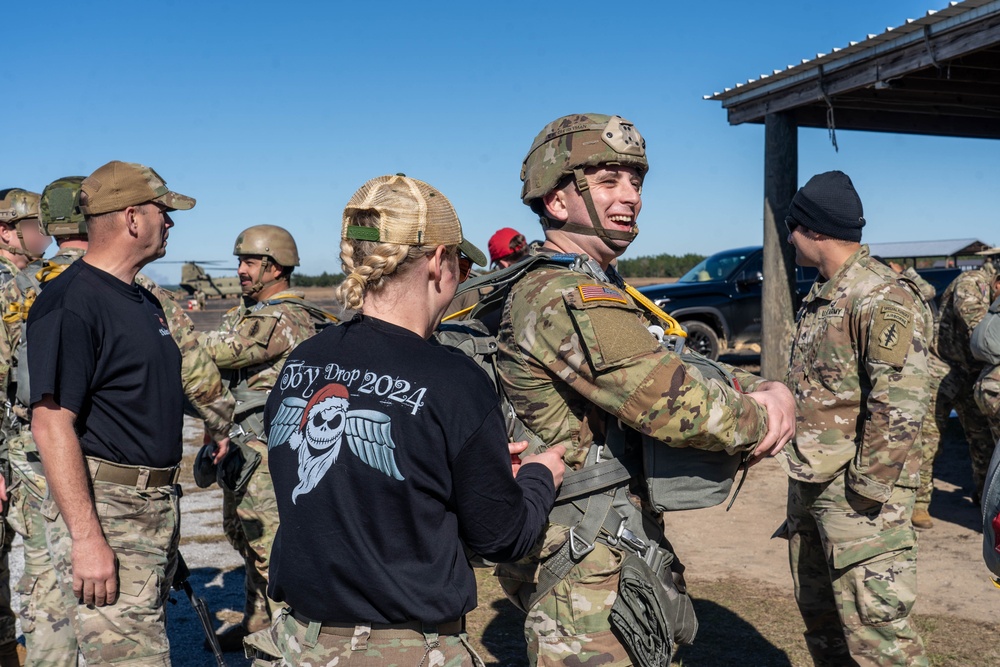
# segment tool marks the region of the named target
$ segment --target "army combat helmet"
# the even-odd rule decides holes
[[[641,180],[648,171],[644,140],[631,122],[620,117],[600,114],[575,114],[560,118],[548,124],[537,136],[523,162],[520,176],[523,183],[521,197],[523,202],[539,214],[543,227],[563,229],[570,232],[598,236],[612,249],[619,249],[612,241],[633,241],[639,231],[636,224],[628,231],[606,230],[601,223],[584,174],[584,168],[604,164],[616,164],[635,168]],[[546,218],[541,199],[568,178],[573,179],[587,207],[593,227]]]
[[[262,279],[265,271],[270,267],[272,262],[286,269],[298,266],[300,262],[296,242],[290,233],[280,226],[265,224],[250,227],[239,234],[236,240],[233,252],[234,256],[261,256],[262,260],[259,271],[254,283],[250,286],[247,296],[257,293],[272,282],[265,284]]]
[[[84,215],[80,208],[80,197],[84,176],[69,176],[55,180],[44,189],[40,199],[40,227],[44,234],[56,237],[68,237],[75,236],[87,238],[87,228]]]
[[[0,223],[5,223],[11,226],[16,232],[20,247],[0,243],[0,248],[15,254],[25,256],[31,261],[39,259],[41,255],[32,253],[27,247],[24,240],[21,224],[26,222],[30,224],[38,224],[40,195],[18,188],[0,190]]]

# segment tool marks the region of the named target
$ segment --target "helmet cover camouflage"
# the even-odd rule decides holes
[[[575,114],[560,118],[550,123],[538,134],[522,164],[521,177],[523,184],[521,197],[524,203],[528,204],[552,191],[567,176],[572,176],[575,168],[594,166],[609,163],[619,164],[635,168],[641,178],[645,176],[648,166],[645,151],[645,141],[631,122],[620,117],[600,114]]]
[[[87,229],[84,215],[80,207],[80,195],[84,176],[70,176],[58,179],[49,184],[43,191],[40,202],[40,223],[43,233],[53,236],[87,236]]]
[[[0,221],[12,225],[26,218],[37,218],[39,214],[39,207],[40,195],[18,188],[12,188],[0,191]]]
[[[233,252],[234,256],[249,255],[258,255],[270,257],[278,264],[285,268],[299,266],[299,257],[296,244],[293,237],[288,231],[281,227],[273,225],[264,224],[250,227],[240,233],[236,240]]]

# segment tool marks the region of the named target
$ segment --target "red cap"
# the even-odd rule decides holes
[[[502,228],[491,237],[488,243],[488,248],[491,264],[495,264],[498,261],[507,257],[512,254],[525,250],[527,246],[526,238],[516,230],[511,228]]]

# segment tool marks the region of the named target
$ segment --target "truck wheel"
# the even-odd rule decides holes
[[[719,355],[719,338],[713,329],[708,325],[700,321],[693,320],[680,323],[689,332],[684,346],[712,360],[717,360]]]

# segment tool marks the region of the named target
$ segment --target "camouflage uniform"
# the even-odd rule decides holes
[[[766,413],[758,403],[722,385],[707,381],[650,335],[646,318],[633,299],[612,284],[566,269],[545,267],[532,272],[515,284],[505,305],[498,338],[500,343],[499,372],[505,389],[520,419],[546,446],[565,445],[565,463],[579,470],[594,446],[604,442],[606,423],[613,418],[670,446],[736,452],[753,447],[766,432]],[[600,540],[553,589],[529,609],[525,627],[529,659],[541,665],[631,665],[632,659],[611,627],[610,610],[618,595],[620,567],[628,551]],[[568,538],[568,527],[552,522],[532,556],[518,563],[498,566],[497,574],[508,595],[524,603],[539,584],[539,578]],[[630,481],[633,505],[641,507],[644,540],[669,551],[660,515],[648,506],[643,478],[636,476]],[[682,567],[675,560],[661,576],[683,592]],[[748,389],[761,379],[737,372]]]
[[[995,333],[1000,325],[1000,298],[997,298],[991,305],[988,313],[977,327],[977,332],[983,338],[974,337],[972,343],[972,351],[975,357],[986,364],[975,384],[974,397],[977,405],[987,419],[994,442],[1000,440],[1000,350],[996,346],[996,341],[978,331],[981,328],[988,328]]]
[[[17,420],[9,441],[11,472],[8,519],[11,527],[22,536],[25,567],[16,589],[21,597],[20,617],[26,645],[33,665],[76,665],[76,639],[66,613],[66,601],[60,591],[46,542],[46,521],[42,513],[42,506],[48,491],[40,458],[30,431],[30,411],[16,399],[13,389],[16,379],[9,374],[13,367],[7,366],[0,379]],[[3,331],[0,337],[0,353],[13,360],[19,351],[25,318],[36,295],[32,289],[26,295],[14,280],[0,290],[0,308],[3,314]],[[73,248],[60,249],[49,261],[32,262],[25,270],[37,273],[47,266],[67,266],[84,255],[84,250]],[[50,271],[42,277],[54,277],[59,273]]]
[[[950,367],[939,355],[937,349],[937,318],[932,318],[929,330],[931,334],[928,346],[927,363],[929,374],[929,405],[920,430],[921,461],[920,474],[920,486],[917,493],[914,510],[928,512],[933,490],[933,465],[940,447],[941,433],[947,424],[951,409],[951,401],[946,398],[939,404],[938,398],[942,381],[948,373]],[[930,283],[923,279],[913,267],[908,267],[902,274],[915,284],[922,299],[929,309],[936,295],[936,289]]]
[[[796,398],[798,428],[794,444],[785,448],[779,459],[789,476],[788,517],[778,534],[789,539],[790,562],[798,605],[806,625],[806,642],[816,665],[927,664],[922,643],[908,616],[916,595],[916,538],[910,519],[917,490],[921,457],[918,432],[928,406],[927,321],[914,289],[869,255],[867,246],[861,246],[828,281],[815,283],[801,306],[786,382]]]
[[[941,301],[941,311],[938,332],[938,349],[941,356],[951,366],[950,371],[942,382],[941,394],[952,399],[969,445],[975,498],[980,497],[994,445],[987,420],[976,404],[973,394],[976,381],[985,366],[973,357],[970,348],[971,333],[987,312],[992,299],[991,290],[998,271],[988,260],[981,268],[964,272],[958,276],[946,290]]]
[[[38,451],[31,434],[29,409],[17,402],[11,394],[7,374],[10,367],[3,367],[0,383],[7,388],[19,425],[9,442],[13,477],[9,500],[11,525],[24,541],[25,570],[17,588],[22,600],[21,623],[32,664],[41,666],[76,665],[77,640],[66,613],[66,605],[75,603],[64,598],[58,584],[46,540],[46,520],[42,510],[48,491]],[[234,402],[211,359],[198,346],[191,321],[173,300],[171,293],[161,288],[142,274],[137,274],[136,282],[151,291],[160,300],[172,335],[182,354],[182,380],[186,395],[213,433],[228,434]],[[24,293],[13,280],[0,290],[0,308],[4,314],[0,350],[4,359],[13,358],[20,345],[24,319],[36,295]],[[58,274],[52,267],[67,266],[86,254],[82,248],[62,247],[49,261],[32,263],[28,269],[35,272],[51,267],[43,277],[51,278]]]
[[[8,501],[5,505],[4,517],[0,520],[0,645],[9,644],[17,640],[16,617],[11,605],[11,595],[9,561],[9,555],[14,534],[11,529],[9,517],[11,500],[8,494]],[[9,453],[10,441],[15,429],[12,415],[4,414],[0,435],[0,469],[5,478],[9,495],[13,480],[9,472]],[[15,275],[20,271],[16,265],[6,257],[0,256],[0,290],[13,283]],[[0,340],[0,371],[5,377],[10,364],[11,350]],[[0,381],[0,387],[4,386],[5,382]],[[5,412],[10,408],[4,408]]]
[[[295,300],[304,298],[301,292],[287,291],[256,304],[247,300],[226,314],[218,331],[204,333],[199,336],[199,344],[214,361],[237,396],[238,402],[246,399],[238,391],[269,392],[277,381],[284,362],[293,348],[316,333],[314,319],[307,310],[296,305]],[[267,461],[267,447],[258,439],[250,437],[245,443],[261,455],[261,462],[245,487],[236,494],[224,489],[223,504],[224,531],[231,544],[244,557],[246,573],[246,597],[243,622],[247,630],[253,632],[267,627],[279,606],[267,598],[267,567],[271,548],[278,525],[277,505]]]

